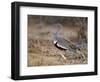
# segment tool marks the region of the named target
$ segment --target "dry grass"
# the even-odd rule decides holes
[[[28,66],[45,66],[58,65],[62,65],[69,64],[67,65],[76,64],[87,64],[87,50],[83,50],[82,48],[81,53],[76,53],[72,54],[72,52],[68,51],[69,52],[62,51],[55,47],[51,40],[34,39],[28,39]],[[66,59],[65,59],[61,56],[63,55]],[[81,55],[84,54],[84,56]]]

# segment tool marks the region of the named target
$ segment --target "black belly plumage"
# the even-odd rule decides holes
[[[57,45],[57,41],[55,44],[55,45],[58,49],[63,50],[68,50],[66,49],[65,49]]]

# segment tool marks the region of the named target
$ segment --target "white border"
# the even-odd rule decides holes
[[[80,10],[64,9],[48,8],[32,7],[24,7],[24,6],[20,8],[20,74],[21,76],[30,75],[34,75],[49,74],[65,73],[85,72],[93,72],[94,70],[94,11],[90,10],[91,11],[84,10]],[[66,65],[62,66],[64,65],[60,66],[48,66],[32,67],[27,67],[27,16],[28,14],[37,15],[49,15],[53,16],[51,15],[56,16],[69,16],[84,17],[88,17],[88,64],[82,65]]]

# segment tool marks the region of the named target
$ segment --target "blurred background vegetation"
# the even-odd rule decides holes
[[[80,27],[80,30],[78,32],[78,39],[81,40],[87,41],[87,32],[88,18],[86,17],[69,17],[65,16],[67,17],[61,16],[43,16],[33,15],[35,16],[31,15],[28,15],[28,20],[29,18],[28,23],[30,27],[30,25],[39,24],[51,25],[56,24],[61,24],[62,26],[66,26],[66,25],[70,27],[71,28],[75,27],[73,28]]]
[[[55,24],[56,23],[64,24],[67,23],[68,25],[76,25],[76,26],[80,26],[81,25],[82,27],[87,27],[87,17],[39,16],[38,15],[37,16],[36,15],[34,16],[33,15],[30,15],[28,17],[30,19],[29,22],[31,25],[32,23],[39,23],[39,22],[44,22],[45,24]],[[36,19],[34,20],[34,19]],[[34,22],[33,22],[34,21]]]

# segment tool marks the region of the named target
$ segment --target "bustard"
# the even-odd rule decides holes
[[[78,49],[74,44],[63,37],[62,38],[59,34],[60,29],[61,31],[61,27],[63,30],[63,26],[60,24],[55,24],[56,29],[57,30],[53,32],[53,42],[55,46],[61,49],[66,50],[71,50],[73,52],[77,49]]]
[[[80,49],[74,45],[74,44],[67,40],[62,37],[58,36],[58,35],[57,31],[56,33],[53,33],[53,42],[56,47],[63,50],[68,50],[74,52],[76,52],[76,49]]]
[[[67,50],[72,52],[73,53],[77,53],[77,50],[79,54],[80,53],[83,55],[81,56],[85,58],[83,53],[81,53],[80,48],[71,42],[67,40],[60,36],[59,36],[58,32],[61,30],[59,29],[63,26],[60,24],[55,25],[60,27],[60,28],[56,30],[53,34],[53,41],[54,45],[58,48],[66,51],[67,53]],[[65,59],[66,61],[66,57],[64,55],[60,55]]]

